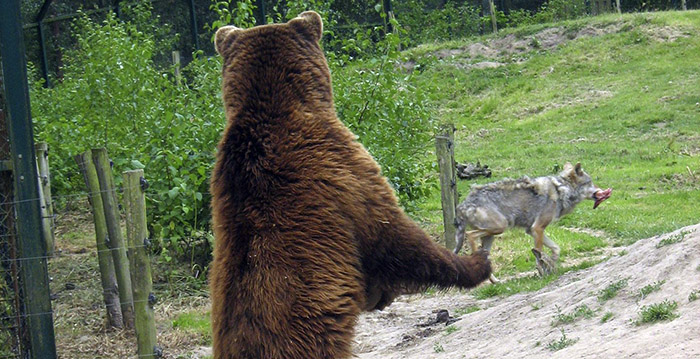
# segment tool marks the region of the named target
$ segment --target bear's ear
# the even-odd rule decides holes
[[[237,37],[243,30],[234,26],[228,25],[230,26],[224,26],[218,29],[215,35],[215,46],[217,53],[224,57],[225,52],[233,43]]]
[[[319,14],[313,11],[305,11],[298,15],[298,17],[291,20],[288,23],[300,33],[304,35],[308,40],[315,42],[319,42],[322,36],[323,30],[323,26],[322,19]]]

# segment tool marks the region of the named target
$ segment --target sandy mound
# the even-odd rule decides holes
[[[691,301],[689,295],[700,290],[700,223],[665,235],[641,240],[623,250],[621,255],[582,271],[567,273],[550,285],[536,292],[518,294],[509,297],[478,301],[463,293],[445,293],[434,296],[403,296],[384,311],[364,314],[358,323],[355,352],[359,358],[513,358],[536,357],[571,358],[646,358],[650,357],[683,358],[700,357],[700,299]],[[660,303],[666,300],[676,302],[678,316],[675,320],[639,325],[635,323],[643,306]],[[478,311],[464,315],[448,330],[444,323],[424,325],[435,318],[437,309],[447,309],[453,315],[460,309],[474,305],[481,307]],[[614,298],[601,302],[598,297],[602,290],[617,282],[626,280],[626,284]],[[557,315],[573,313],[584,305],[593,312],[567,323],[556,323]],[[562,349],[554,351],[547,346],[562,341],[562,332],[571,343]],[[641,296],[640,289],[655,283],[663,283],[657,291]],[[601,320],[608,312],[613,316],[606,321]]]

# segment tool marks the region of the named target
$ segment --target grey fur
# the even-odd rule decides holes
[[[537,261],[537,267],[541,274],[553,272],[560,253],[559,247],[544,234],[544,230],[550,223],[571,212],[577,204],[586,199],[596,200],[596,206],[610,196],[610,189],[604,191],[593,184],[590,176],[581,169],[580,162],[573,166],[568,162],[559,175],[539,177],[532,179],[528,177],[513,180],[508,179],[480,186],[474,186],[466,199],[458,205],[455,222],[457,228],[455,253],[460,251],[466,234],[472,249],[476,251],[476,239],[482,239],[482,249],[490,251],[494,236],[502,233],[508,228],[518,227],[523,228],[535,239],[534,253]],[[552,253],[550,258],[542,257],[542,245],[549,247]],[[467,232],[467,226],[472,229]],[[496,281],[492,275],[492,281]]]

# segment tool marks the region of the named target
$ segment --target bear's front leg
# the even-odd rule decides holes
[[[364,254],[363,263],[365,277],[377,282],[383,290],[391,293],[400,294],[419,291],[429,286],[471,288],[490,277],[491,267],[487,252],[479,251],[469,256],[459,256],[433,242],[419,226],[402,213],[400,218],[391,221],[382,227],[378,237],[374,241],[370,251]]]

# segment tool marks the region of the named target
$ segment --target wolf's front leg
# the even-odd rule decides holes
[[[544,227],[533,225],[529,232],[532,236],[534,238],[535,246],[532,250],[536,260],[536,268],[540,276],[548,275],[556,271],[556,261],[551,257],[546,257],[543,252],[543,246],[546,240],[552,244],[554,243],[544,235]],[[558,259],[558,251],[556,256]]]

